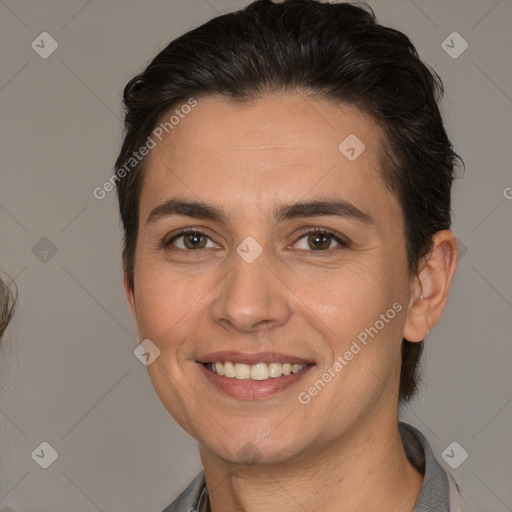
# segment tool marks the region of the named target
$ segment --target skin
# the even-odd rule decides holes
[[[455,239],[450,230],[436,233],[434,249],[412,276],[408,272],[402,212],[396,198],[382,181],[377,152],[383,136],[374,120],[354,108],[297,93],[269,94],[243,107],[220,97],[201,98],[197,106],[149,154],[141,197],[134,290],[125,273],[124,286],[140,341],[149,338],[162,352],[147,370],[160,400],[180,425],[198,441],[213,511],[288,511],[321,509],[327,511],[412,511],[424,479],[408,462],[397,430],[401,338],[422,341],[443,312],[458,256]],[[226,395],[210,383],[198,366],[198,357],[214,350],[250,352],[276,351],[304,358],[315,363],[296,385],[265,399],[248,400]],[[306,406],[297,401],[298,392],[306,391],[348,350],[358,334],[374,324],[396,302],[403,308]],[[343,216],[317,216],[276,221],[272,214],[280,205],[322,199],[346,200],[373,219],[369,224]],[[173,215],[146,223],[151,210],[177,195],[183,199],[206,202],[224,210],[226,222]],[[314,238],[303,235],[312,228],[328,229],[351,241],[346,248],[331,238],[327,249],[315,250]],[[180,228],[194,228],[206,234],[203,249],[186,249],[184,237],[162,247]],[[351,163],[337,147],[351,133],[364,142],[366,150]],[[235,250],[250,235],[264,251],[253,263],[247,263]]]

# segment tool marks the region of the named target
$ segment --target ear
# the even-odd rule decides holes
[[[125,293],[131,314],[135,325],[136,335],[138,343],[143,339],[139,330],[135,300],[134,289],[130,284],[130,280],[126,269],[124,269],[123,282]]]
[[[134,293],[134,289],[131,286],[129,277],[126,269],[124,269],[123,282],[125,293],[130,310],[133,319],[136,323],[137,320]]]
[[[423,259],[417,273],[411,281],[411,289],[406,322],[402,337],[411,342],[418,342],[424,340],[430,330],[439,320],[446,305],[450,288],[457,266],[457,260],[458,252],[456,239],[453,233],[447,229],[436,233],[433,238],[433,247],[429,254]]]

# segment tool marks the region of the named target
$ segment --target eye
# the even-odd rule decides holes
[[[318,228],[302,234],[294,245],[301,250],[308,250],[324,252],[332,248],[333,241],[337,244],[333,247],[348,247],[348,243],[335,233]],[[302,247],[298,246],[299,242],[302,243]]]
[[[216,247],[216,246],[209,236],[202,232],[197,230],[183,230],[164,243],[165,247],[173,246],[181,250],[193,250]],[[209,240],[214,245],[207,246]]]

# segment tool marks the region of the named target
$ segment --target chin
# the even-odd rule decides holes
[[[209,439],[198,439],[202,451],[208,452],[213,454],[217,457],[234,464],[247,465],[264,464],[273,465],[286,463],[298,456],[306,450],[305,441],[302,439],[298,439],[289,431],[282,436],[272,434],[259,437],[252,432],[244,436],[239,434],[236,438],[226,435]],[[300,446],[304,443],[303,447]]]

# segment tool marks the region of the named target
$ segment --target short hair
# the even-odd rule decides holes
[[[152,132],[173,108],[193,98],[221,95],[235,102],[249,102],[272,92],[302,92],[355,107],[375,120],[384,133],[379,155],[383,179],[400,204],[404,218],[406,250],[410,272],[414,272],[422,258],[432,250],[432,237],[438,231],[449,228],[451,223],[451,187],[457,160],[462,161],[454,151],[445,131],[438,104],[443,92],[442,80],[421,61],[410,39],[400,31],[378,24],[371,7],[343,3],[333,4],[307,0],[287,0],[278,4],[268,0],[257,0],[242,10],[219,16],[175,39],[156,56],[143,72],[129,81],[124,90],[125,122],[124,141],[115,165],[118,171],[144,145]],[[146,158],[142,158],[116,185],[124,234],[123,263],[133,289],[140,198]],[[419,378],[419,363],[424,341],[413,343],[403,339],[399,399],[406,402],[415,394]]]

